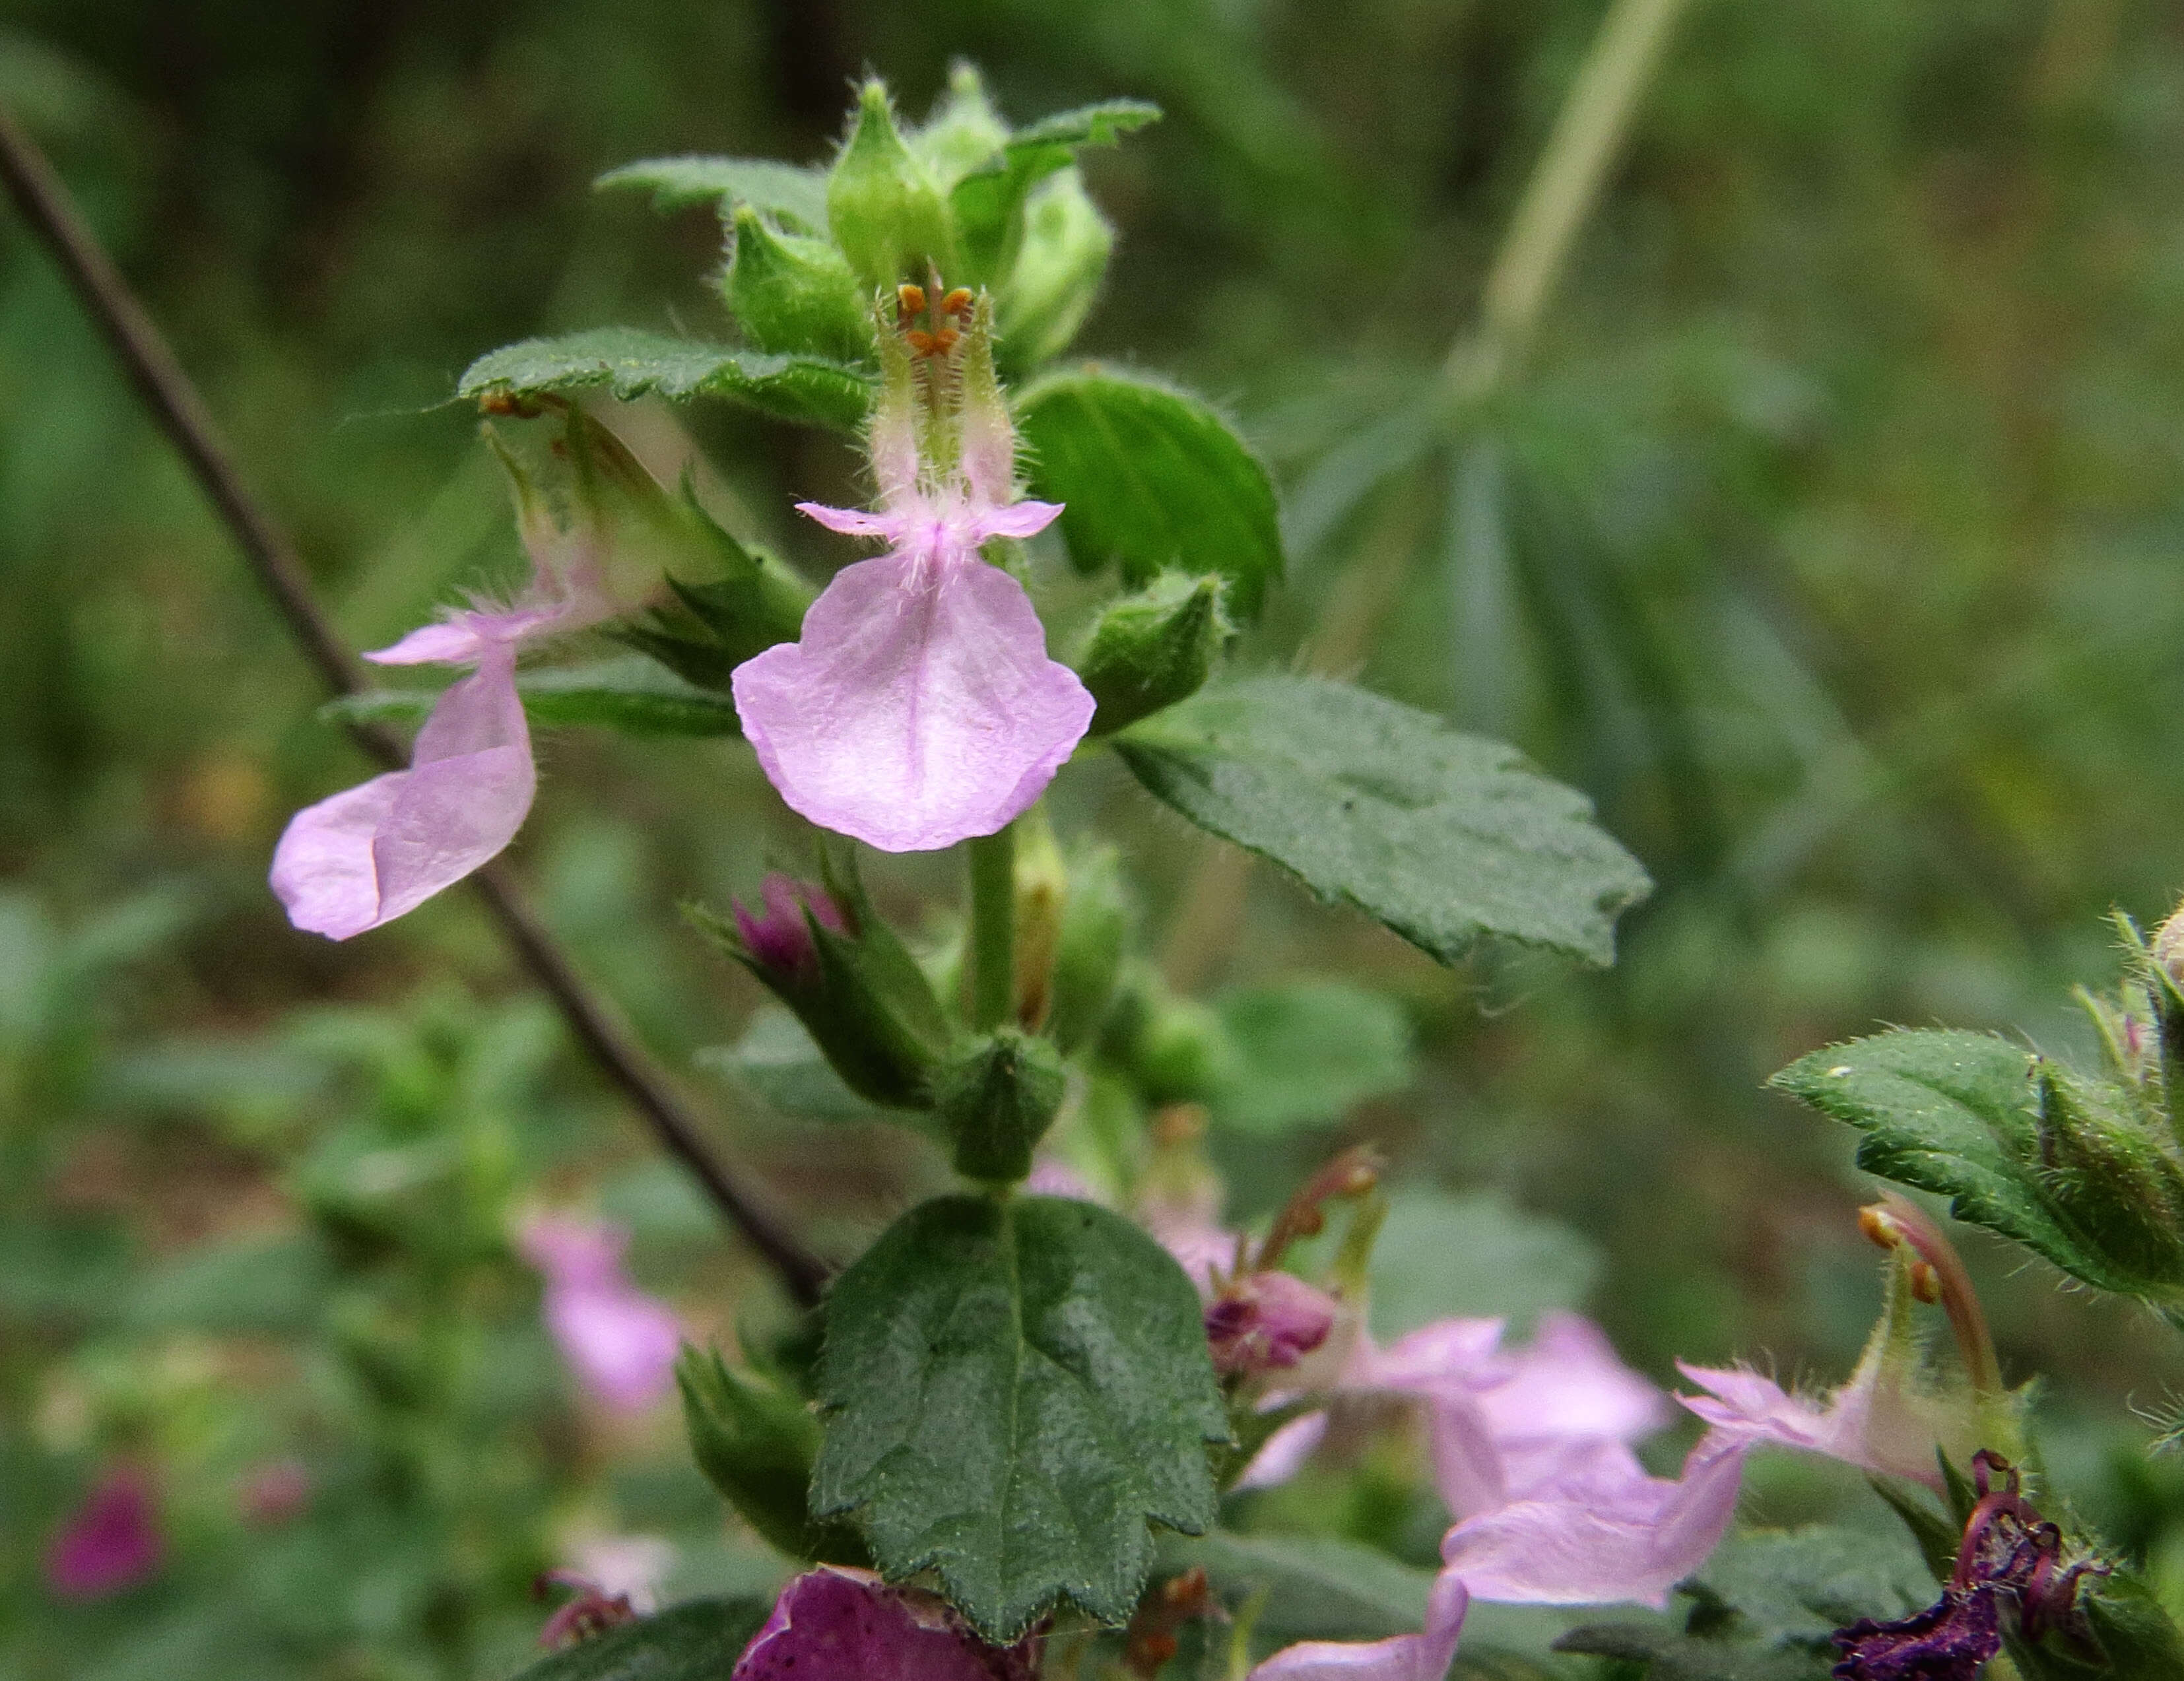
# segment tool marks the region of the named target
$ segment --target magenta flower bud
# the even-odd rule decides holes
[[[1203,1318],[1215,1368],[1234,1376],[1292,1367],[1328,1340],[1340,1309],[1333,1297],[1287,1272],[1267,1270],[1232,1281],[1208,1304]]]
[[[730,1681],[1031,1681],[1039,1667],[1041,1641],[1035,1634],[1006,1649],[987,1645],[944,1600],[915,1589],[890,1586],[869,1571],[822,1565],[793,1580],[782,1592],[773,1612],[738,1662]]]
[[[142,1584],[159,1571],[165,1545],[158,1522],[155,1497],[148,1477],[135,1468],[122,1466],[107,1472],[50,1544],[44,1561],[47,1584],[56,1596],[75,1601],[106,1598]]]
[[[778,872],[770,872],[760,887],[761,909],[755,913],[738,900],[731,900],[736,931],[754,962],[777,976],[800,981],[811,979],[816,971],[817,958],[805,913],[835,933],[847,935],[847,926],[839,907],[821,889]]]

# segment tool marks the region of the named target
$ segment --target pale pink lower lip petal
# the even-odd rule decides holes
[[[478,671],[445,691],[417,738],[411,770],[385,774],[296,814],[276,849],[270,881],[297,927],[341,940],[399,916],[475,870],[504,848],[521,826],[535,794],[536,774],[521,705],[515,687],[513,649],[488,647]]]
[[[291,820],[275,851],[270,882],[298,929],[343,940],[377,925],[380,895],[372,857],[372,842],[410,772],[389,772],[299,810]]]
[[[737,668],[731,681],[740,719],[767,775],[789,805],[816,823],[892,852],[932,850],[997,831],[1035,800],[1089,726],[1094,702],[1072,671],[1046,658],[1044,629],[1023,588],[1005,572],[964,555],[922,570],[907,556],[895,553],[844,568],[807,613],[799,643],[779,644]]]

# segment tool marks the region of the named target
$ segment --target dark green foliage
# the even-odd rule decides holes
[[[1206,682],[1230,632],[1220,604],[1223,587],[1218,577],[1165,574],[1142,592],[1112,602],[1098,618],[1076,670],[1098,704],[1089,735],[1106,735],[1187,698]]]
[[[771,1612],[772,1604],[760,1598],[694,1600],[580,1641],[522,1670],[517,1681],[722,1681]]]
[[[2143,1244],[2120,1249],[2114,1239],[2129,1230],[2089,1222],[2083,1194],[2102,1194],[2131,1165],[2111,1161],[2088,1170],[2086,1118],[2056,1073],[2020,1045],[1992,1035],[1960,1032],[1894,1032],[1812,1053],[1774,1076],[1772,1083],[1863,1132],[1858,1165],[1879,1176],[1947,1196],[1956,1216],[2022,1243],[2063,1270],[2098,1288],[2171,1304],[2184,1289],[2184,1274],[2165,1266],[2165,1250],[2149,1255]],[[2057,1171],[2056,1144],[2072,1138],[2075,1174]],[[2161,1271],[2141,1270],[2149,1258],[2164,1264]]]
[[[1434,717],[1340,682],[1271,675],[1217,686],[1117,736],[1115,747],[1148,790],[1202,827],[1285,867],[1323,899],[1353,904],[1443,962],[1452,962],[1485,934],[1540,945],[1604,965],[1613,960],[1614,918],[1649,889],[1639,864],[1592,821],[1591,804],[1579,793],[1539,774],[1511,747],[1457,733]]]
[[[863,420],[871,397],[871,381],[861,370],[813,354],[783,354],[710,345],[619,326],[592,329],[549,339],[528,339],[486,353],[471,363],[457,383],[458,398],[519,403],[529,398],[601,388],[625,400],[651,393],[674,399],[702,395],[729,398],[785,420],[812,424],[844,433],[855,432]]]
[[[1056,373],[1026,389],[1015,403],[1033,495],[1066,504],[1060,525],[1074,563],[1088,573],[1117,564],[1127,585],[1141,587],[1167,571],[1219,575],[1229,582],[1226,604],[1242,622],[1256,618],[1266,592],[1284,573],[1283,549],[1273,491],[1264,467],[1212,407],[1163,383],[1104,370],[1084,368]]]
[[[1034,1149],[1052,1122],[1065,1095],[1067,1075],[1051,1042],[1006,1027],[961,1048],[933,1075],[933,1105],[935,1121],[945,1127],[954,1142],[956,1170],[972,1179],[1004,1183],[1020,1181],[1030,1173]]]
[[[934,1568],[951,1599],[989,1639],[1006,1643],[1063,1598],[1106,1622],[1127,1617],[1153,1557],[1150,1522],[1197,1532],[1212,1522],[1214,1494],[1205,1448],[1228,1433],[1205,1344],[1196,1293],[1173,1260],[1136,1226],[1090,1204],[1030,1196],[1002,1202],[959,1196],[927,1203],[901,1218],[835,1283],[826,1304],[827,1342],[816,1382],[827,1429],[814,1482],[813,1508],[822,1517],[853,1516],[890,1577]]]

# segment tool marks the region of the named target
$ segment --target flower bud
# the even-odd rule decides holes
[[[1117,1059],[1136,1082],[1147,1102],[1156,1105],[1203,1101],[1234,1080],[1239,1052],[1218,1013],[1201,1001],[1178,998],[1149,970],[1134,972],[1125,1006],[1111,1020],[1109,1034]]]
[[[990,159],[1008,142],[1009,131],[989,101],[978,70],[967,61],[958,60],[951,66],[947,92],[914,139],[914,148],[944,187]]]
[[[1014,918],[1012,943],[1014,977],[1013,1020],[1029,1031],[1039,1032],[1050,1010],[1055,970],[1066,918],[1069,892],[1069,873],[1042,806],[1035,806],[1017,822],[1013,865]]]
[[[772,1385],[732,1373],[718,1355],[686,1347],[675,1372],[693,1455],[702,1472],[759,1535],[788,1556],[860,1565],[866,1561],[861,1545],[844,1528],[814,1523],[809,1510],[808,1490],[821,1437],[820,1425],[800,1400]]]
[[[1285,1272],[1264,1270],[1231,1281],[1222,1288],[1205,1309],[1204,1321],[1214,1367],[1224,1375],[1238,1376],[1291,1368],[1327,1341],[1340,1311],[1333,1297]]]
[[[2139,1287],[2171,1293],[2184,1283],[2184,1162],[2149,1127],[2114,1104],[2110,1091],[2079,1079],[2044,1058],[2034,1068],[2040,1103],[2039,1145],[2051,1202],[2072,1226],[2075,1235]]]
[[[1014,262],[997,293],[998,320],[1011,367],[1032,368],[1063,351],[1073,339],[1096,299],[1114,246],[1114,231],[1086,193],[1079,170],[1072,165],[1042,181],[1025,199],[1023,235]]]
[[[838,934],[847,932],[839,909],[823,893],[777,872],[770,872],[761,886],[761,910],[755,914],[738,900],[732,900],[732,913],[737,932],[747,951],[758,964],[789,982],[808,983],[816,977],[819,959],[806,916]]]
[[[1222,604],[1223,582],[1213,575],[1195,578],[1170,571],[1144,590],[1112,603],[1097,622],[1076,669],[1098,705],[1089,735],[1105,735],[1183,700],[1203,686],[1231,632]]]
[[[1012,1027],[1003,1027],[955,1055],[937,1074],[933,1083],[933,1110],[954,1138],[956,1169],[968,1178],[1011,1183],[1023,1179],[1031,1172],[1034,1149],[1055,1118],[1067,1090],[1067,1073],[1051,1044]]]
[[[894,932],[877,916],[852,869],[837,873],[829,865],[823,890],[768,882],[764,914],[756,916],[739,905],[733,922],[694,908],[692,920],[790,1008],[844,1083],[859,1096],[884,1106],[920,1110],[930,1107],[929,1083],[952,1035],[930,981]],[[803,932],[797,934],[789,906],[802,911]],[[822,900],[830,903],[834,916],[824,916],[816,907]]]
[[[840,252],[829,242],[776,231],[748,204],[734,207],[730,266],[722,282],[723,296],[753,344],[767,352],[820,355],[853,365],[868,360],[873,351],[874,327],[866,293]]]
[[[925,166],[908,148],[896,126],[885,85],[875,78],[862,85],[855,127],[830,172],[827,192],[830,231],[857,277],[866,286],[891,287],[905,279],[922,281],[928,268],[950,268],[950,225],[946,203]]]

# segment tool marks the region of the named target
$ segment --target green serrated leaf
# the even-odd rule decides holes
[[[934,1568],[950,1598],[989,1640],[1009,1643],[1061,1598],[1111,1623],[1128,1617],[1153,1556],[1150,1522],[1195,1533],[1212,1523],[1215,1500],[1206,1449],[1228,1434],[1206,1347],[1196,1293],[1173,1260],[1136,1226],[1091,1204],[1035,1196],[997,1201],[959,1196],[928,1202],[906,1214],[835,1283],[825,1307],[827,1342],[816,1378],[827,1429],[813,1483],[816,1516],[854,1514],[890,1578]]]
[[[1217,1010],[1238,1052],[1231,1073],[1211,1094],[1210,1106],[1215,1122],[1239,1132],[1269,1133],[1338,1122],[1356,1105],[1402,1089],[1414,1077],[1410,1025],[1401,1008],[1386,996],[1339,979],[1316,978],[1232,991],[1216,1001]]]
[[[671,210],[702,203],[720,206],[724,213],[737,202],[814,236],[827,234],[826,170],[770,160],[689,155],[641,160],[610,170],[594,181],[596,191],[628,188],[651,192],[656,209]]]
[[[632,735],[699,737],[737,734],[740,726],[732,701],[727,695],[698,687],[648,657],[631,657],[563,667],[549,667],[520,673],[516,683],[528,720],[540,727],[597,725]],[[328,702],[320,709],[320,716],[338,721],[421,721],[439,698],[439,691],[407,688],[370,691]]]
[[[1295,676],[1264,676],[1211,688],[1117,735],[1114,746],[1147,789],[1197,824],[1287,868],[1323,899],[1353,904],[1441,961],[1452,963],[1484,935],[1546,947],[1603,965],[1613,961],[1614,917],[1651,888],[1639,863],[1595,823],[1588,800],[1533,769],[1513,748],[1457,732],[1436,717],[1343,683]]]
[[[694,1600],[578,1642],[522,1670],[515,1681],[721,1681],[772,1611],[769,1602],[755,1598]]]
[[[1204,401],[1147,378],[1087,367],[1049,376],[1026,390],[1015,404],[1034,495],[1065,504],[1061,526],[1073,562],[1087,573],[1115,561],[1131,587],[1144,587],[1165,571],[1219,574],[1229,582],[1227,607],[1240,622],[1256,618],[1267,589],[1283,575],[1284,558],[1275,496],[1266,470],[1215,410]]]
[[[859,369],[812,355],[772,353],[679,339],[629,327],[610,326],[549,338],[529,339],[485,353],[471,364],[457,383],[459,398],[498,396],[519,398],[602,387],[624,400],[654,392],[673,400],[702,395],[731,398],[783,419],[855,434],[862,423],[872,394],[871,380]]]
[[[2043,1179],[2031,1052],[1997,1036],[1970,1031],[1894,1031],[1810,1054],[1774,1076],[1770,1083],[1866,1133],[1856,1154],[1858,1166],[1880,1177],[1950,1197],[1954,1216],[2022,1243],[2066,1272],[2099,1288],[2129,1294],[2143,1294],[2144,1285],[2108,1266],[2093,1245],[2058,1214]]]
[[[1159,108],[1140,101],[1113,100],[1058,113],[1014,133],[989,160],[956,181],[949,198],[958,243],[969,283],[990,283],[1008,274],[1021,236],[1024,198],[1036,184],[1073,163],[1079,148],[1114,146],[1123,136],[1160,119]]]

